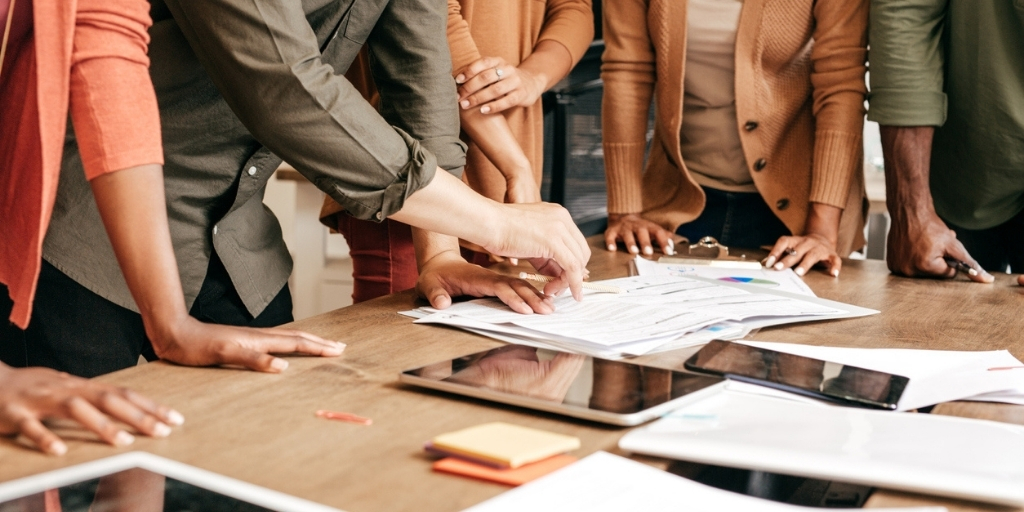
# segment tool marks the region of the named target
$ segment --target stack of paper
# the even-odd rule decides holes
[[[500,512],[585,510],[592,512],[616,512],[628,510],[709,512],[730,511],[761,512],[793,512],[818,510],[759,499],[713,488],[622,457],[599,451],[572,465],[471,508],[466,512]],[[941,506],[920,508],[876,509],[924,512],[938,512],[947,510]]]
[[[577,302],[567,295],[555,299],[555,313],[548,315],[524,315],[513,312],[497,299],[482,299],[456,304],[443,311],[421,308],[417,322],[454,326],[509,342],[611,358],[652,353],[705,343],[713,338],[726,339],[741,337],[754,328],[795,322],[863,316],[878,313],[876,311],[809,296],[751,285],[692,276],[636,276],[599,282],[620,289],[625,293],[586,292],[583,301]]]

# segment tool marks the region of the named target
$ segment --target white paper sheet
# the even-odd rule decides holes
[[[575,510],[592,512],[655,511],[718,512],[725,511],[765,512],[808,512],[816,509],[779,503],[716,489],[622,457],[599,451],[571,465],[470,508],[466,512],[568,511]],[[942,507],[882,509],[876,510],[899,510],[907,512],[939,512],[947,510]],[[841,511],[853,509],[829,509]]]
[[[810,288],[792,269],[786,269],[779,271],[763,268],[759,269],[733,269],[696,265],[686,265],[670,263],[660,263],[637,256],[634,261],[639,276],[697,276],[719,280],[726,280],[742,282],[749,280],[750,284],[811,296],[816,296]]]
[[[1024,365],[1007,351],[947,351],[904,349],[873,349],[830,347],[742,340],[741,343],[777,351],[859,367],[908,377],[910,381],[898,404],[898,410],[905,411],[949,401],[967,399],[978,396],[978,400],[1017,403],[1024,402],[1024,370],[989,371],[989,368],[1009,367]]]

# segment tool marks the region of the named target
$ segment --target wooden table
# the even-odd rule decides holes
[[[343,356],[331,359],[294,357],[284,375],[270,375],[238,370],[189,368],[153,363],[104,376],[101,380],[130,387],[179,409],[188,422],[166,439],[139,439],[131,449],[142,450],[276,490],[351,511],[459,510],[505,491],[506,487],[431,472],[421,444],[437,434],[490,421],[507,421],[581,437],[580,457],[600,449],[617,453],[617,441],[627,430],[405,387],[396,382],[401,370],[500,345],[496,341],[446,328],[415,325],[395,312],[424,305],[409,291],[297,322],[294,326],[349,344]],[[881,310],[881,315],[761,330],[756,339],[842,346],[983,350],[1006,348],[1023,359],[1024,291],[1005,276],[998,276],[995,285],[981,285],[964,281],[911,280],[891,276],[881,261],[847,261],[838,280],[815,271],[806,280],[819,296]],[[0,443],[0,482],[107,456],[122,451],[96,442],[79,431],[71,431],[70,453],[61,458],[48,457],[4,438]],[[953,403],[936,406],[934,413],[975,417],[1024,424],[1024,407],[974,403]],[[942,504],[953,510],[1005,510],[985,506],[879,490],[868,502],[869,507]],[[606,252],[595,239],[590,272],[597,278],[625,275],[628,255]],[[316,409],[340,410],[370,417],[375,423],[368,427],[314,418]],[[667,461],[649,458],[637,459],[664,467]],[[678,353],[658,360],[680,360]]]

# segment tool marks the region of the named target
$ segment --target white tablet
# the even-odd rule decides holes
[[[615,361],[519,345],[507,345],[491,350],[472,354],[405,371],[400,374],[399,380],[405,383],[497,402],[621,426],[633,426],[656,418],[691,401],[717,390],[724,382],[723,378],[680,370],[659,368],[629,362]]]
[[[52,510],[53,500],[59,500],[63,512],[107,510],[185,511],[200,510],[211,512],[261,512],[265,511],[288,512],[341,512],[336,509],[301,499],[143,452],[131,452],[7,482],[0,484],[0,511],[13,510]]]

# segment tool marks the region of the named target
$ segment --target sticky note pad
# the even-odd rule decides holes
[[[512,486],[518,486],[541,477],[577,461],[577,458],[566,454],[562,454],[516,468],[506,468],[500,469],[471,462],[455,457],[449,457],[436,461],[432,466],[434,471],[442,472],[490,481]]]
[[[523,465],[580,448],[580,442],[578,438],[500,422],[494,422],[440,435],[431,440],[432,444],[440,450],[506,467],[516,468]]]

